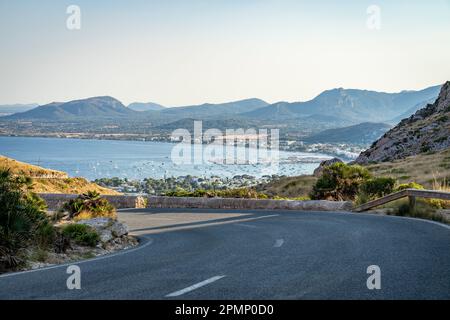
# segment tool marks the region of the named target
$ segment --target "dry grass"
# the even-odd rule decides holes
[[[367,167],[375,177],[391,177],[396,178],[399,184],[412,182],[416,182],[422,185],[427,189],[431,189],[445,191],[450,191],[450,148],[439,153],[427,154],[422,154],[395,161],[368,165]],[[257,190],[272,196],[291,198],[308,196],[317,180],[314,176],[308,176],[289,177],[283,178],[258,187]],[[441,207],[447,207],[447,205]]]
[[[267,184],[263,185],[257,187],[258,192],[264,193],[272,197],[276,196],[282,198],[297,198],[308,197],[311,191],[313,186],[316,182],[317,178],[313,176],[303,175],[304,176],[290,177],[282,178],[276,181],[273,181]]]
[[[47,169],[37,166],[32,165],[12,159],[6,157],[0,156],[0,168],[5,168],[10,170],[12,174],[19,175],[23,175],[28,176],[34,178],[51,177],[63,179],[68,177],[67,173],[59,171]]]
[[[110,212],[106,212],[102,214],[96,213],[89,211],[83,210],[85,211],[80,212],[74,219],[74,221],[88,220],[90,219],[102,217],[106,218],[110,218],[116,220],[117,218],[117,214],[116,210],[114,210]]]
[[[438,153],[428,154],[421,154],[403,159],[390,162],[371,164],[366,167],[376,176],[387,176],[395,178],[401,183],[416,182],[422,185],[427,189],[435,189],[436,186],[444,184],[448,189],[448,183],[450,180],[450,149],[448,149]]]
[[[76,194],[80,194],[85,193],[89,191],[96,191],[103,195],[120,195],[120,193],[110,189],[102,187],[94,183],[92,183],[83,178],[77,178],[55,179],[45,179],[39,178],[37,179],[33,179],[33,191],[39,193],[57,193]]]
[[[15,175],[23,175],[31,177],[33,180],[33,191],[39,193],[67,193],[80,194],[89,191],[96,191],[101,194],[106,195],[119,195],[120,193],[110,189],[102,187],[90,182],[83,178],[69,178],[67,173],[59,171],[47,169],[25,163],[12,159],[6,157],[0,156],[0,169],[8,169]]]

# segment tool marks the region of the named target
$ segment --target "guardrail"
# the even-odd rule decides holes
[[[372,208],[394,201],[405,197],[409,197],[410,208],[413,209],[415,205],[417,197],[422,198],[428,198],[446,200],[450,200],[450,192],[446,192],[431,190],[406,189],[386,196],[372,201],[370,201],[353,209],[353,211],[358,212],[366,211]]]

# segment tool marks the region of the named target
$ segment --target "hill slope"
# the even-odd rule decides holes
[[[215,117],[220,120],[224,116],[237,115],[243,113],[260,109],[269,105],[268,103],[260,99],[252,98],[253,99],[248,99],[225,103],[217,104],[210,104],[208,103],[200,105],[189,106],[181,107],[167,108],[159,112],[160,116],[171,118],[173,120],[179,120],[185,118],[210,119]]]
[[[92,190],[107,195],[116,195],[120,193],[107,188],[101,187],[94,183],[89,182],[83,178],[69,178],[67,173],[59,171],[47,169],[25,163],[12,159],[6,157],[0,156],[0,169],[9,169],[14,174],[19,175],[23,175],[31,177],[33,181],[34,192],[41,193],[73,193],[77,194]]]
[[[22,120],[24,119],[31,120],[35,119],[51,121],[65,121],[102,118],[121,118],[135,115],[137,112],[126,107],[119,101],[111,97],[95,97],[87,99],[77,100],[64,103],[54,102],[22,113],[18,113],[4,118],[10,120]]]
[[[359,124],[355,125],[341,128],[333,129],[326,130],[319,133],[311,136],[304,139],[305,142],[318,143],[328,143],[333,142],[342,143],[346,143],[365,144],[370,143],[377,139],[392,127],[390,125],[383,123],[374,123],[366,122]]]
[[[450,82],[446,82],[442,87],[441,91],[438,98],[435,102],[420,110],[410,117],[401,121],[398,125],[389,131],[381,138],[374,143],[371,148],[363,152],[355,161],[361,164],[372,162],[380,162],[389,161],[427,152],[434,152],[446,149],[450,147]]]
[[[364,90],[339,88],[325,91],[310,101],[290,103],[286,102],[280,102],[255,111],[242,114],[248,118],[259,119],[277,119],[281,120],[285,119],[300,118],[311,115],[324,116],[332,115],[357,123],[361,123],[369,119],[374,122],[386,122],[404,113],[418,105],[424,105],[431,99],[435,100],[439,93],[440,86],[434,86],[418,91],[404,91],[397,93],[388,93]]]

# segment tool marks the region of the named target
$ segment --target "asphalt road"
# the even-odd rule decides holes
[[[192,210],[132,210],[121,212],[120,218],[128,223],[133,233],[141,236],[141,246],[102,258],[75,263],[81,268],[81,290],[67,290],[67,265],[52,267],[41,270],[0,276],[0,299],[450,299],[450,228],[426,221],[361,214],[299,212]],[[367,268],[371,265],[378,265],[381,271],[381,290],[367,289]]]

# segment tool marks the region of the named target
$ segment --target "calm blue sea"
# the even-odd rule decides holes
[[[93,140],[75,139],[43,138],[19,137],[0,137],[0,154],[14,159],[43,167],[67,172],[71,176],[80,176],[92,180],[103,177],[117,177],[133,179],[142,179],[147,177],[160,178],[174,176],[191,175],[209,177],[214,175],[224,177],[231,177],[235,175],[249,174],[258,177],[272,173],[291,176],[311,173],[317,167],[321,160],[331,158],[323,154],[280,152],[280,162],[278,172],[274,172],[264,163],[253,165],[242,165],[235,164],[227,165],[212,163],[177,165],[171,161],[171,152],[175,144],[158,142],[132,141]]]

